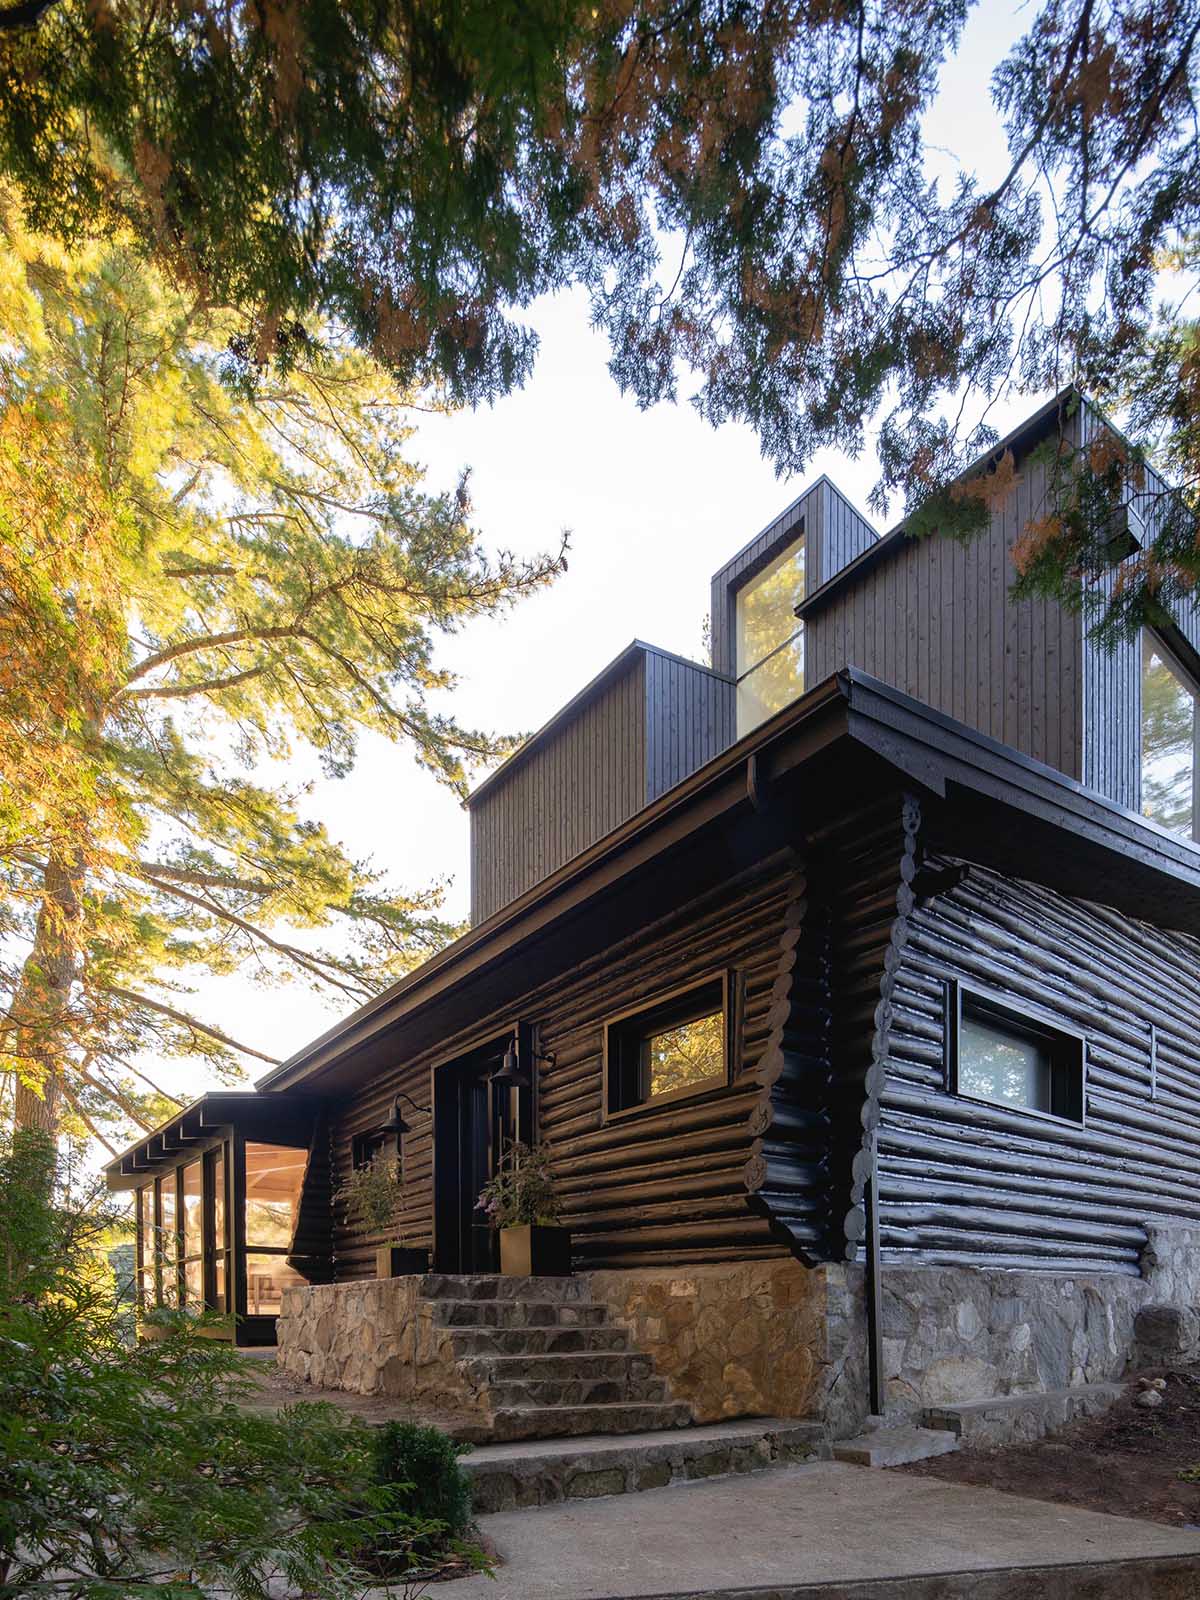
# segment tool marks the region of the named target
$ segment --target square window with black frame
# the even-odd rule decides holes
[[[957,1007],[953,1036],[951,1088],[957,1094],[1008,1108],[1027,1110],[1079,1122],[1083,1120],[1084,1094],[1084,1039],[1080,1036],[1014,1010],[989,997],[958,989],[954,997]]]
[[[611,1114],[708,1091],[723,1086],[729,1079],[728,979],[723,974],[684,991],[673,991],[633,1013],[620,1016],[607,1024],[605,1042],[607,1112]]]

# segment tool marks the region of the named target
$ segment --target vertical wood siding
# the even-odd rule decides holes
[[[856,666],[993,737],[1078,779],[1082,770],[1082,631],[1080,621],[1049,600],[1013,601],[1009,592],[1012,576],[1009,549],[1029,519],[1042,513],[1046,489],[1045,468],[1027,457],[1019,463],[1019,481],[984,532],[967,545],[942,537],[902,541],[898,549],[837,591],[807,617],[806,652],[808,681],[815,683],[846,666]]]
[[[625,673],[606,685],[570,721],[514,761],[512,769],[471,805],[471,921],[481,922],[612,830],[645,804],[646,735],[644,654],[638,653]]]
[[[1200,1219],[1200,941],[1158,931],[1101,906],[1076,901],[973,865],[960,885],[917,907],[897,971],[879,1138],[882,1240],[887,1260],[1135,1273],[1149,1219]],[[1083,1126],[949,1095],[945,1075],[945,986],[954,978],[1000,993],[1017,1011],[1028,1006],[1087,1036],[1087,1096]],[[1157,1080],[1151,1073],[1151,1027],[1157,1032]]]
[[[556,1059],[539,1063],[538,1110],[541,1137],[550,1149],[578,1262],[598,1267],[786,1255],[767,1221],[751,1213],[743,1177],[752,1142],[749,1115],[761,1092],[756,1070],[767,1043],[781,936],[795,864],[791,852],[783,852],[694,903],[681,908],[590,960],[569,976],[513,999],[496,1031],[516,1015],[537,1027],[540,1049]],[[602,1054],[605,1020],[661,992],[730,968],[738,974],[733,1079],[728,1088],[605,1123],[603,1116]],[[377,1126],[398,1088],[428,1106],[432,1065],[487,1037],[487,1019],[465,1019],[462,1034],[378,1077],[347,1101],[332,1123],[334,1185],[349,1171],[353,1136]],[[406,1112],[415,1130],[403,1140],[406,1187],[405,1243],[432,1243],[432,1173],[430,1123]],[[371,1274],[375,1239],[349,1229],[340,1215],[335,1222],[336,1275],[340,1280]]]
[[[726,749],[735,739],[735,696],[732,682],[684,659],[649,649],[645,656],[646,722],[646,803],[652,801]]]
[[[1106,648],[1085,632],[1083,650],[1085,722],[1083,746],[1083,782],[1129,810],[1141,809],[1141,637]],[[1145,522],[1147,540],[1153,540],[1163,515],[1161,497],[1168,487],[1158,475],[1148,469],[1145,491],[1131,499],[1133,506]],[[1195,596],[1171,604],[1172,620],[1193,649],[1200,651],[1200,608]],[[1104,428],[1103,419],[1089,406],[1081,408],[1078,437],[1086,445]],[[1111,593],[1117,578],[1115,571],[1098,586],[1105,598]]]
[[[808,541],[806,556],[806,587],[811,593],[876,542],[874,529],[827,480],[823,477],[756,536],[713,576],[711,587],[711,632],[713,669],[730,677],[736,672],[734,625],[736,590],[803,533]],[[808,682],[818,681],[810,672]]]

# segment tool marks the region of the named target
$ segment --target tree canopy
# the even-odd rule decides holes
[[[1044,394],[1074,381],[1146,437],[1194,510],[1200,477],[1197,335],[1183,303],[1194,277],[1200,182],[1196,87],[1200,0],[1042,0],[990,83],[1008,143],[1008,168],[990,184],[926,144],[925,117],[958,62],[968,0],[602,0],[467,1],[449,8],[419,0],[191,0],[36,0],[11,7],[0,43],[0,166],[12,176],[32,224],[73,241],[124,223],[193,292],[244,311],[246,350],[288,364],[291,324],[319,309],[404,382],[444,381],[459,401],[493,397],[529,376],[536,344],[520,313],[538,293],[580,283],[611,342],[613,375],[644,404],[685,392],[708,419],[748,421],[781,471],[799,471],[822,445],[855,452],[873,435],[882,468],[877,500],[902,491],[916,526],[969,534],[980,503],[946,492],[951,479],[995,442],[989,403],[1013,389]],[[1092,504],[1128,491],[1141,466],[1134,456],[1108,477],[1083,454],[1062,481],[1067,510],[1049,530],[1031,581],[1079,605],[1106,556]],[[1125,578],[1121,627],[1151,615],[1164,574],[1192,588],[1200,571],[1190,520],[1167,519]]]
[[[268,983],[292,976],[354,1001],[367,997],[449,938],[437,883],[399,890],[313,820],[283,761],[297,748],[315,750],[328,774],[348,773],[364,731],[397,741],[440,781],[462,794],[470,770],[508,748],[505,740],[465,727],[429,702],[454,680],[435,660],[435,639],[473,617],[497,614],[556,575],[562,553],[527,561],[486,553],[471,522],[467,489],[428,495],[405,454],[411,398],[367,355],[296,325],[286,373],[239,356],[235,321],[169,282],[120,237],[68,250],[25,231],[10,198],[0,196],[0,987],[8,1001],[0,1027],[0,1068],[14,1094],[17,1124],[90,1131],[108,1143],[127,1122],[153,1126],[165,1108],[160,1086],[145,1077],[148,1057],[195,1056],[226,1077],[247,1057],[270,1061],[188,1004],[192,974],[236,972]]]

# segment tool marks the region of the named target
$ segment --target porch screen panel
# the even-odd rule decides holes
[[[217,1150],[211,1158],[214,1231],[214,1293],[216,1307],[222,1310],[226,1309],[227,1263],[226,1208],[226,1166],[223,1150]]]
[[[200,1159],[183,1166],[181,1187],[182,1199],[181,1232],[182,1236],[185,1302],[190,1310],[202,1310],[204,1299],[203,1268],[203,1164]]]
[[[138,1253],[139,1273],[138,1282],[139,1304],[143,1310],[153,1309],[157,1303],[157,1289],[155,1263],[156,1238],[154,1185],[149,1184],[138,1190],[137,1224],[138,1228]]]
[[[307,1281],[287,1265],[285,1258],[292,1241],[307,1158],[306,1150],[247,1141],[245,1148],[246,1178],[245,1223],[246,1253],[246,1306],[248,1316],[280,1314],[282,1288]]]
[[[161,1276],[161,1296],[163,1305],[174,1306],[178,1305],[178,1221],[176,1201],[177,1175],[172,1173],[158,1181],[159,1199],[158,1258]]]

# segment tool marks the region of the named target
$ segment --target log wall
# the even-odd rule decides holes
[[[1066,899],[1048,890],[971,865],[961,883],[915,906],[896,971],[878,1132],[884,1261],[1136,1273],[1148,1220],[1200,1221],[1200,943],[1183,935],[1162,933],[1107,908]],[[1086,1036],[1086,1102],[1083,1125],[951,1096],[946,1088],[945,993],[951,979],[973,983]]]
[[[589,960],[563,979],[518,997],[491,1028],[498,1036],[518,1018],[537,1027],[540,1050],[556,1059],[539,1063],[539,1134],[550,1150],[579,1267],[613,1267],[783,1256],[789,1247],[748,1205],[743,1172],[753,1144],[750,1117],[760,1093],[758,1068],[770,1035],[772,995],[789,901],[797,881],[795,856],[786,849],[697,902],[693,902]],[[656,996],[724,968],[736,973],[734,1076],[727,1088],[606,1122],[603,1117],[602,1049],[606,1020]],[[353,1136],[377,1126],[400,1088],[428,1107],[432,1067],[489,1038],[487,1018],[474,1020],[436,1049],[379,1075],[333,1119],[332,1144],[334,1188],[350,1169]],[[407,1192],[406,1243],[432,1243],[432,1148],[429,1123],[404,1110],[414,1130],[402,1141]],[[338,1216],[333,1230],[338,1280],[372,1273],[375,1238],[358,1235]]]

